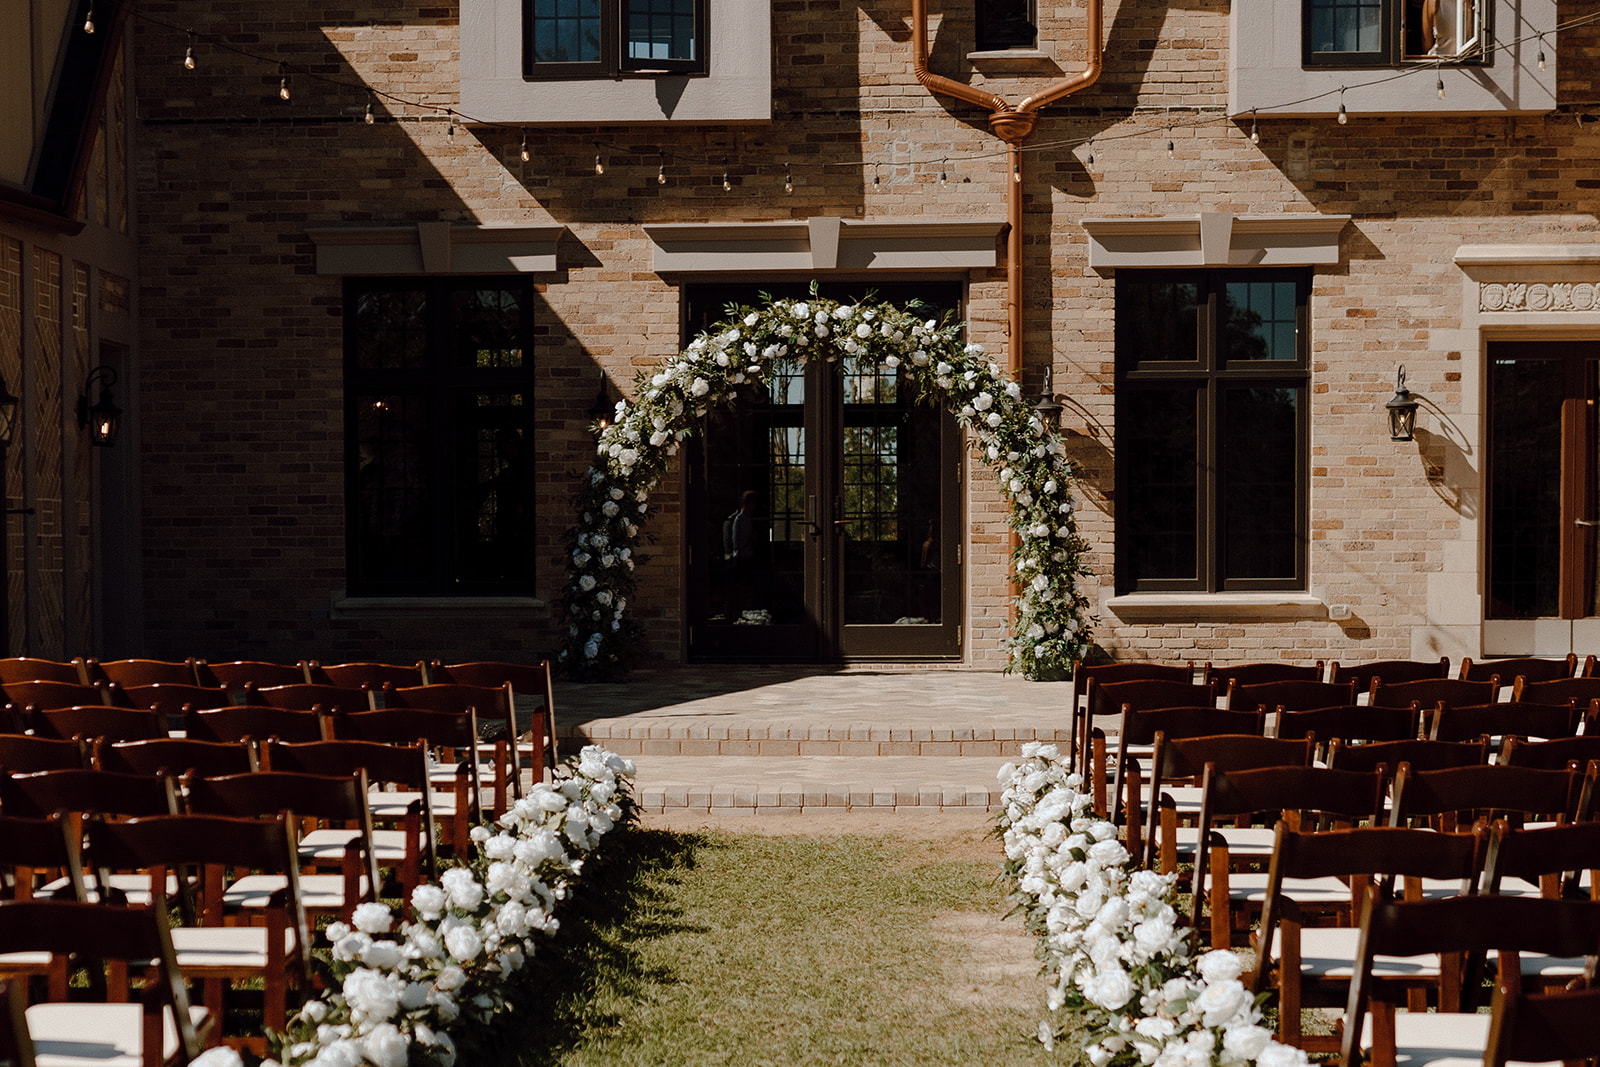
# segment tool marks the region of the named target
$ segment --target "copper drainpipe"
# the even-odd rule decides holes
[[[919,83],[932,92],[945,94],[988,109],[991,129],[1009,148],[1012,180],[1007,189],[1008,354],[1006,368],[1015,377],[1022,368],[1023,330],[1022,326],[1023,224],[1021,173],[1021,145],[1032,132],[1039,109],[1093,85],[1101,75],[1103,42],[1102,0],[1086,0],[1086,66],[1082,71],[1058,80],[1014,107],[1000,96],[930,72],[927,67],[926,0],[911,0],[913,71]]]

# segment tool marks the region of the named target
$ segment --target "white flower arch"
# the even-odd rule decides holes
[[[1012,581],[1020,589],[1007,669],[1034,678],[1063,677],[1091,645],[1088,601],[1078,587],[1087,547],[1076,531],[1071,467],[1059,437],[1042,423],[1016,384],[977,346],[962,343],[963,324],[940,323],[884,302],[841,303],[814,295],[805,300],[777,299],[760,306],[730,306],[727,320],[697,336],[687,348],[635,382],[635,400],[617,403],[615,420],[599,432],[596,462],[588,471],[574,501],[580,521],[567,535],[568,582],[563,593],[564,642],[557,659],[571,676],[596,680],[620,677],[638,640],[638,625],[626,614],[650,495],[682,441],[698,431],[698,421],[711,410],[732,405],[740,385],[765,383],[774,360],[855,357],[904,374],[919,400],[946,407],[976,436],[978,447],[1012,504],[1011,525],[1021,540],[1012,558]]]

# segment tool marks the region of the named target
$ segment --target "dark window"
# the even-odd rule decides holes
[[[1037,33],[1034,0],[978,0],[975,11],[976,25],[976,46],[978,51],[994,51],[1012,49],[1032,49],[1036,47]]]
[[[525,74],[526,78],[604,77],[627,73],[704,73],[706,69],[706,10],[709,0],[524,0]]]
[[[1121,271],[1116,281],[1116,532],[1118,592],[1305,589],[1306,563],[1308,427],[1308,346],[1305,326],[1310,277],[1306,271]]]
[[[1305,63],[1309,66],[1393,66],[1409,63],[1485,63],[1489,55],[1489,0],[1304,0]]]
[[[523,279],[443,279],[353,280],[347,283],[345,300],[348,590],[353,595],[531,595],[533,584],[533,517],[534,403],[532,371],[533,291]]]

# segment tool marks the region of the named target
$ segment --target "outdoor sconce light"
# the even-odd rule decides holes
[[[1418,404],[1405,386],[1405,368],[1401,364],[1398,369],[1395,395],[1385,404],[1388,415],[1392,441],[1409,441],[1413,440]]]
[[[113,446],[122,410],[114,404],[111,394],[111,387],[117,383],[118,376],[114,368],[103,365],[93,369],[86,380],[82,394],[78,399],[77,416],[79,429],[89,427],[91,444],[100,447]],[[96,380],[101,384],[98,400],[91,404],[88,397]]]
[[[0,376],[0,451],[9,446],[13,441],[21,400],[10,392],[2,376]]]
[[[1061,414],[1064,409],[1062,404],[1057,401],[1052,390],[1052,368],[1045,367],[1041,395],[1032,408],[1047,431],[1054,432],[1059,430]]]
[[[595,425],[599,430],[604,430],[609,426],[614,414],[615,407],[609,396],[608,383],[605,373],[602,370],[595,399],[587,411],[591,423]]]

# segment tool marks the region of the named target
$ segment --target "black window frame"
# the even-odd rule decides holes
[[[975,31],[975,49],[981,52],[1036,49],[1038,40],[1037,0],[1009,0],[1002,4],[994,0],[975,0],[974,7]],[[1008,39],[1013,33],[1016,22],[1015,16],[1004,18],[995,9],[1001,6],[1022,9],[1021,18],[1031,32],[1026,41]]]
[[[530,81],[634,77],[651,77],[664,74],[705,75],[709,72],[710,37],[708,11],[711,0],[692,0],[696,54],[693,59],[632,58],[627,53],[632,0],[596,0],[600,25],[600,57],[592,62],[535,62],[536,42],[535,0],[522,0],[523,77]]]
[[[523,275],[503,276],[418,276],[346,278],[343,291],[346,542],[346,594],[369,597],[535,596],[536,552],[535,466],[538,455],[535,328],[538,317],[535,284]],[[403,418],[410,403],[420,411],[424,446],[416,451],[426,475],[416,495],[422,505],[382,503],[385,485],[363,495],[370,468],[381,472],[382,441],[363,452],[362,421],[367,414],[398,410]],[[420,367],[361,367],[360,303],[365,293],[423,292],[422,334],[424,353]],[[454,294],[477,290],[511,291],[521,312],[514,328],[520,366],[465,366],[458,357]],[[485,562],[473,553],[483,544],[470,538],[468,503],[473,494],[480,522],[487,487],[509,493],[520,518],[511,520],[513,533],[496,541],[494,550],[515,563],[517,574],[474,576],[469,571]],[[481,458],[464,434],[500,425],[494,447],[499,454],[501,430],[515,430],[521,468],[507,474],[505,463],[489,481],[467,477]],[[388,543],[422,541],[416,558],[408,555],[403,566],[382,566],[382,521],[368,521],[373,512],[385,508],[421,518]],[[475,395],[520,396],[520,402],[488,405],[500,417],[487,413],[474,423],[462,420],[460,402]],[[390,492],[390,501],[406,495]],[[404,425],[396,437],[405,440]]]
[[[1470,52],[1444,58],[1422,54],[1407,54],[1405,48],[1405,21],[1407,0],[1381,0],[1380,46],[1377,50],[1354,52],[1317,51],[1313,47],[1313,8],[1317,0],[1301,0],[1303,66],[1310,68],[1352,69],[1367,68],[1394,68],[1416,66],[1491,66],[1493,61],[1493,0],[1478,0],[1479,43]]]
[[[1125,269],[1117,271],[1115,392],[1116,416],[1116,593],[1306,591],[1309,579],[1310,501],[1310,299],[1313,275],[1309,268],[1263,268]],[[1229,390],[1254,386],[1295,391],[1292,526],[1286,544],[1290,566],[1280,575],[1247,577],[1225,573],[1228,544],[1227,510],[1223,505],[1227,432],[1222,408]],[[1193,575],[1152,577],[1138,573],[1136,542],[1145,526],[1137,512],[1133,467],[1137,450],[1129,441],[1139,428],[1134,412],[1141,401],[1188,390],[1195,391]],[[1221,311],[1226,284],[1264,281],[1295,284],[1293,360],[1225,360]],[[1131,340],[1139,310],[1128,288],[1132,284],[1195,283],[1194,351],[1191,359],[1180,351],[1142,355]],[[1188,344],[1181,325],[1170,334],[1180,344]]]

